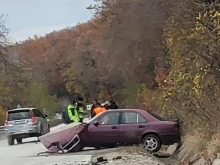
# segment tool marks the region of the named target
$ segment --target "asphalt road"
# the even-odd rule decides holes
[[[39,142],[38,143],[37,138],[27,138],[29,139],[25,139],[23,144],[16,144],[13,146],[8,146],[6,140],[1,140],[0,143],[0,164],[3,165],[65,165],[89,164],[88,163],[92,160],[92,156],[90,153],[89,155],[85,154],[76,154],[78,155],[72,154],[71,156],[67,155],[63,155],[45,156],[37,156],[38,153],[47,151],[45,147]]]
[[[82,165],[91,163],[91,161],[100,156],[104,156],[107,157],[111,155],[111,159],[114,157],[120,156],[122,153],[121,153],[116,149],[110,149],[96,150],[92,148],[85,148],[85,150],[77,153],[61,154],[52,154],[44,153],[48,150],[41,144],[42,143],[37,141],[37,138],[29,138],[24,140],[23,144],[16,144],[13,146],[8,146],[6,140],[0,140],[0,164],[3,165]],[[130,154],[129,162],[134,161],[138,164],[136,159],[141,160],[140,164],[151,165],[157,164],[157,165],[161,163],[159,163],[153,160],[149,157],[145,157],[141,156],[141,158],[138,158],[138,155],[134,157],[133,158]],[[117,163],[112,162],[109,164],[120,164],[124,165],[128,164],[128,162],[124,163],[124,160],[120,160],[122,161]],[[43,154],[38,155],[38,153],[44,152],[43,153]],[[55,127],[56,128],[60,126]],[[54,129],[53,127],[52,130]]]

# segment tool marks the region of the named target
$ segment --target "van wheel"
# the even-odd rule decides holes
[[[153,134],[148,134],[150,135],[147,135],[144,137],[142,142],[145,149],[150,152],[155,153],[153,152],[158,152],[160,150],[161,146],[162,145],[160,140],[157,136]]]
[[[12,136],[8,136],[7,139],[8,145],[11,146],[9,145],[14,145],[14,138]]]
[[[18,142],[16,143],[21,144],[22,142],[22,138],[19,138],[15,140]]]

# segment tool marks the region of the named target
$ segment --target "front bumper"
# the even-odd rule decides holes
[[[171,145],[175,143],[177,143],[181,141],[181,135],[179,134],[166,134],[164,135],[160,135],[160,139],[161,139],[163,145]]]

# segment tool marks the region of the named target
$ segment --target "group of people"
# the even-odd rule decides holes
[[[113,101],[112,100],[110,101],[105,101],[105,102],[103,106],[99,103],[97,99],[96,98],[93,102],[93,104],[91,108],[91,118],[92,118],[99,114],[100,113],[101,113],[109,109],[118,109],[118,108],[117,104]]]
[[[67,109],[62,112],[62,117],[65,123],[68,124],[76,122],[83,122],[84,117],[87,113],[84,107],[83,102],[84,99],[82,97],[78,97],[78,99],[76,100],[71,100],[70,104],[68,105]],[[104,105],[102,105],[97,101],[99,100],[95,99],[91,108],[91,118],[92,118],[101,113],[109,109],[118,109],[118,107],[114,101],[105,101]]]

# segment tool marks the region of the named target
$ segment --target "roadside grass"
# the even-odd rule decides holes
[[[204,135],[205,134],[201,134],[197,132],[193,135],[191,135],[187,134],[185,137],[184,144],[184,148],[189,149],[187,150],[192,150],[197,153],[199,153],[206,149],[207,143],[208,143],[207,139],[208,140]]]
[[[210,142],[208,143],[207,148],[207,152],[208,156],[212,156],[218,153],[220,153],[220,133],[215,133],[212,137]]]

